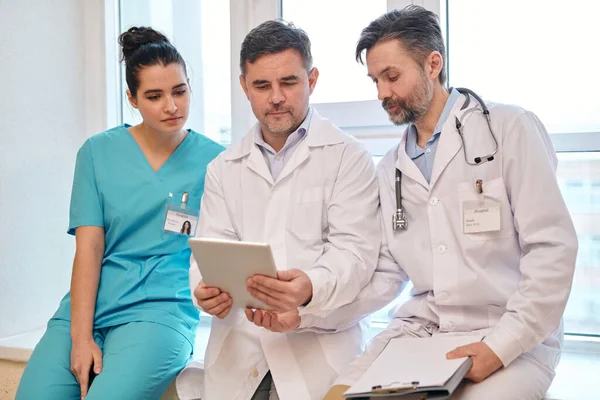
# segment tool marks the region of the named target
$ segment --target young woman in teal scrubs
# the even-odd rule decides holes
[[[190,251],[187,243],[188,233],[193,235],[196,226],[206,167],[224,148],[193,130],[183,130],[190,104],[190,90],[184,61],[173,45],[161,34],[149,28],[132,28],[119,36],[126,68],[127,94],[131,105],[140,112],[144,122],[135,126],[118,126],[88,139],[78,152],[71,200],[69,233],[76,236],[76,249],[70,291],[64,298],[27,364],[16,396],[17,400],[92,399],[129,400],[158,399],[188,360],[192,352],[198,313],[191,300],[188,281]]]

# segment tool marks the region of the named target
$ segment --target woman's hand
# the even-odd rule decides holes
[[[71,371],[80,385],[82,399],[86,396],[89,389],[89,385],[90,371],[93,365],[93,371],[96,375],[100,373],[102,369],[102,353],[97,343],[90,337],[89,339],[81,340],[73,340],[72,345],[70,361],[71,365]]]

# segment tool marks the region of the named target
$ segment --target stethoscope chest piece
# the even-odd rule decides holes
[[[402,209],[399,209],[394,213],[393,218],[393,230],[396,231],[402,229],[406,230],[407,228],[407,222],[404,216],[404,213]]]

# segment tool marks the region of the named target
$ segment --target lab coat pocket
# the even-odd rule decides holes
[[[465,213],[466,205],[481,202],[487,206],[498,207],[500,212],[500,229],[491,231],[471,233],[464,233],[462,234],[474,242],[488,241],[513,237],[515,233],[513,220],[513,216],[505,187],[503,177],[482,182],[483,195],[478,194],[475,182],[463,182],[458,185],[458,199],[460,214],[460,223],[462,228],[465,218]]]
[[[325,207],[324,200],[324,188],[320,187],[310,187],[299,191],[299,195],[295,204],[293,205],[292,210],[290,232],[303,240],[314,240],[321,239],[323,234],[323,227]]]

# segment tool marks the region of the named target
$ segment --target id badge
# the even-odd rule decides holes
[[[198,205],[189,205],[188,200],[189,196],[187,192],[181,193],[169,193],[169,199],[167,203],[167,207],[163,229],[164,231],[186,236],[194,236],[196,231],[199,217],[199,209],[197,209]]]
[[[463,229],[464,233],[474,233],[498,231],[501,229],[501,221],[500,206],[494,202],[487,200],[489,201],[467,201],[463,203]]]

